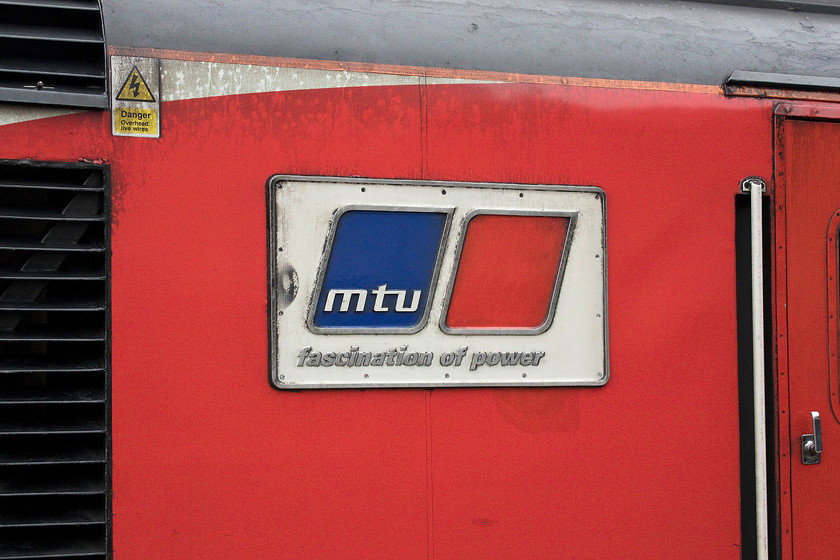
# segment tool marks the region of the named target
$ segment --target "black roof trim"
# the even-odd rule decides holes
[[[840,78],[830,78],[790,74],[744,71],[739,71],[734,72],[725,82],[724,87],[746,86],[775,89],[821,91],[840,91]]]

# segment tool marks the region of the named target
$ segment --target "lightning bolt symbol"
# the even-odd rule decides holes
[[[134,97],[138,97],[140,93],[139,89],[140,89],[141,82],[138,81],[138,75],[133,73],[132,77],[131,82],[128,87],[129,89],[133,90]]]

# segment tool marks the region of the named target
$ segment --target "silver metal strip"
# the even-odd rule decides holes
[[[766,187],[765,180],[755,177],[749,177],[742,182],[742,190],[750,192],[751,208],[751,262],[753,363],[755,456],[756,524],[757,560],[769,560],[768,531],[767,474],[766,455],[765,392],[764,331],[763,242],[762,194]]]

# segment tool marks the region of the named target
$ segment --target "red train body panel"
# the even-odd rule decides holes
[[[743,372],[739,373],[738,219],[741,181],[752,176],[766,179],[771,211],[768,277],[771,419],[771,546],[781,558],[840,556],[834,529],[840,498],[836,490],[838,424],[830,411],[838,405],[829,338],[838,328],[820,316],[837,296],[830,290],[831,218],[840,207],[836,172],[826,161],[837,162],[834,102],[725,95],[715,86],[544,78],[333,63],[239,58],[224,60],[196,53],[113,49],[114,60],[136,54],[161,63],[159,138],[113,136],[111,111],[89,111],[38,118],[12,117],[0,127],[0,159],[96,163],[110,172],[110,460],[112,496],[108,534],[113,558],[437,558],[741,558],[751,532],[743,471],[752,468],[744,451]],[[277,174],[386,180],[596,186],[606,193],[609,381],[601,387],[509,387],[276,390],[268,381],[271,357],[267,183]],[[233,83],[255,68],[281,76],[263,92],[215,94],[194,76]],[[821,411],[825,454],[819,467],[800,464],[799,436],[809,432],[809,410]],[[341,79],[367,79],[384,85],[342,85]]]

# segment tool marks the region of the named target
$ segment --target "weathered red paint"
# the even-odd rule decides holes
[[[108,114],[88,113],[1,127],[2,157],[51,159],[104,158],[111,164],[114,195],[113,246],[113,461],[114,551],[117,559],[247,558],[740,558],[740,526],[733,198],[744,176],[771,175],[772,106],[769,101],[702,94],[530,84],[486,84],[356,88],[247,95],[163,103],[161,139],[111,138]],[[275,391],[267,382],[266,179],[276,173],[602,186],[607,199],[611,379],[603,388]]]
[[[830,401],[834,417],[840,418],[840,357],[840,315],[840,258],[838,254],[840,227],[840,203],[838,203],[838,209],[832,217],[827,228],[826,241],[827,287],[827,337],[829,364],[828,362]]]

